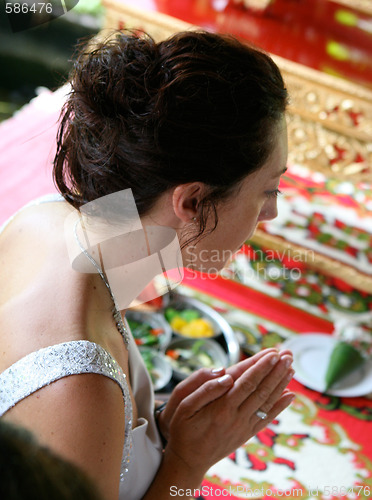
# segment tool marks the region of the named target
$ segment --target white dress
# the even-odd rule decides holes
[[[132,391],[137,406],[138,418],[136,427],[132,428],[132,406],[125,374],[111,354],[98,344],[88,341],[75,341],[65,342],[44,348],[29,354],[15,363],[0,374],[0,417],[21,400],[50,383],[66,376],[85,373],[96,373],[110,378],[121,386],[125,408],[125,438],[121,470],[119,500],[140,500],[151,483],[160,465],[162,453],[162,445],[153,414],[154,404],[154,396],[150,378],[127,324],[129,334],[129,365]],[[36,200],[25,207],[36,204],[64,200],[60,196],[53,195]],[[14,216],[0,228],[0,234],[11,221]]]

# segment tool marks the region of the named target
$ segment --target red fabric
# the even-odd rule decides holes
[[[254,314],[271,320],[287,328],[299,333],[312,332],[317,332],[332,333],[333,329],[333,324],[322,318],[317,317],[302,310],[296,308],[284,302],[268,296],[263,293],[247,287],[238,283],[219,277],[213,279],[185,269],[185,274],[184,283],[205,293],[219,298],[241,309],[253,312]]]

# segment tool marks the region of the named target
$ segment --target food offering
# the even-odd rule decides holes
[[[368,321],[357,323],[352,322],[352,316],[350,315],[340,315],[336,317],[334,330],[335,344],[331,353],[325,377],[326,386],[326,390],[333,389],[344,382],[347,376],[363,369],[366,362],[372,360],[372,321],[370,316]]]
[[[178,338],[170,343],[165,352],[172,366],[175,379],[181,380],[200,368],[209,368],[207,369],[217,368],[222,366],[226,367],[228,363],[227,355],[223,348],[215,341],[210,339],[184,339]]]
[[[175,333],[186,337],[195,338],[207,338],[215,336],[215,328],[211,321],[202,316],[198,310],[189,308],[178,310],[173,307],[169,307],[165,309],[165,317],[172,329]]]
[[[167,296],[163,308],[164,317],[177,337],[197,338],[211,338],[226,337],[226,333],[229,338],[233,338],[234,335],[230,326],[224,318],[211,307],[197,299],[173,292]]]
[[[207,304],[193,297],[174,292],[164,296],[164,301],[162,310],[165,318],[173,333],[174,339],[185,340],[198,340],[213,341],[223,352],[228,365],[236,364],[240,359],[240,348],[238,340],[228,321],[218,312]]]
[[[181,380],[195,371],[203,367],[210,368],[232,365],[240,360],[240,349],[238,341],[232,329],[226,319],[212,308],[200,301],[180,294],[173,293],[166,297],[161,307],[155,311],[134,309],[127,311],[126,320],[153,382],[156,391],[168,391]],[[166,378],[171,370],[170,380],[161,381],[160,372],[166,371]],[[163,367],[165,358],[168,368]]]
[[[325,391],[328,391],[329,389],[334,387],[337,382],[342,381],[346,376],[359,369],[363,366],[365,360],[360,352],[355,347],[348,343],[343,341],[341,341],[336,343],[332,351],[325,376]]]
[[[170,381],[172,377],[172,367],[167,358],[164,354],[153,349],[148,347],[141,347],[140,352],[145,364],[147,370],[150,375],[155,392],[163,389]]]
[[[280,329],[274,327],[270,325],[265,325],[260,321],[253,320],[249,323],[242,324],[240,321],[236,322],[232,320],[230,323],[233,330],[238,340],[242,350],[246,355],[250,356],[255,354],[264,349],[273,347],[278,348],[287,337],[287,332],[285,332],[284,328]]]
[[[301,335],[295,335],[282,344],[282,348],[291,350],[293,354],[294,379],[311,389],[334,396],[343,398],[365,396],[372,392],[372,359],[367,359],[353,346],[340,340],[333,335],[314,333],[308,333]]]
[[[131,310],[126,313],[126,318],[136,344],[139,346],[150,346],[159,349],[165,345],[170,341],[172,334],[171,328],[164,318],[162,314],[142,311]]]

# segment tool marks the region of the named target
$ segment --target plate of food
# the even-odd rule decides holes
[[[172,377],[172,367],[169,361],[166,356],[162,353],[150,348],[146,347],[140,347],[139,349],[143,360],[151,378],[153,386],[155,391],[158,391],[164,388],[170,381]]]
[[[221,327],[216,319],[211,317],[210,311],[203,309],[203,305],[198,300],[178,296],[173,298],[173,299],[164,310],[164,315],[170,326],[175,334],[182,337],[193,338],[210,338],[215,337],[221,334]]]
[[[338,349],[340,342],[336,337],[326,334],[302,334],[292,338],[283,343],[281,347],[291,350],[293,354],[293,367],[295,371],[294,379],[295,379],[307,387],[323,393],[341,397],[353,397],[364,396],[372,392],[372,360],[368,359],[364,359],[353,352],[350,347],[342,346]],[[338,350],[339,363],[343,368],[339,375],[338,380],[329,387],[329,377],[332,376],[329,369],[332,356],[337,355]]]
[[[216,341],[209,339],[197,339],[177,338],[168,345],[165,351],[166,356],[170,361],[175,379],[182,380],[195,371],[201,368],[207,368],[209,369],[218,368],[222,366],[226,367],[228,363],[227,353],[223,349]]]
[[[134,338],[135,342],[138,346],[150,346],[159,349],[168,344],[172,336],[172,331],[168,323],[160,313],[148,312],[131,309],[126,312],[125,317]]]
[[[238,362],[240,358],[240,348],[239,343],[233,330],[227,320],[220,314],[211,307],[196,299],[172,292],[167,298],[166,304],[163,308],[163,313],[165,318],[176,337],[190,339],[199,339],[222,340],[222,344],[225,343],[228,354],[228,361],[230,365]]]

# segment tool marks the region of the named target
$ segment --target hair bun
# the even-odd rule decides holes
[[[204,183],[212,189],[203,201],[207,215],[215,200],[220,200],[247,175],[261,167],[271,153],[286,104],[287,94],[280,72],[270,57],[232,37],[201,31],[189,31],[176,34],[157,44],[149,35],[130,32],[120,32],[83,50],[72,75],[72,93],[63,111],[57,142],[57,151],[54,162],[54,176],[56,184],[67,200],[75,207],[119,190],[132,189],[139,214],[146,214],[162,194],[177,185],[196,181]]]
[[[83,53],[76,62],[72,79],[73,91],[79,95],[79,100],[85,95],[87,105],[92,111],[104,117],[123,120],[126,116],[142,115],[146,113],[148,104],[146,98],[153,86],[149,78],[157,61],[158,51],[157,46],[153,39],[148,35],[141,37],[130,32],[121,32],[95,44],[93,50]]]

